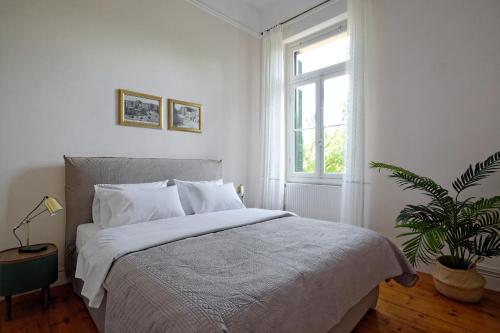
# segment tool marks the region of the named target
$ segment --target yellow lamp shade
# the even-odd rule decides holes
[[[55,215],[56,214],[64,208],[60,205],[60,204],[55,198],[48,196],[46,196],[44,200],[44,204],[47,210],[51,215]]]

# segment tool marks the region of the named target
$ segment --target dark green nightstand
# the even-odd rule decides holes
[[[10,321],[11,315],[11,296],[17,294],[41,288],[44,296],[44,306],[47,306],[50,298],[49,289],[50,284],[56,281],[58,276],[58,251],[56,245],[52,244],[46,244],[48,249],[34,253],[20,253],[17,248],[8,249],[0,252],[0,296],[5,296],[5,319]]]

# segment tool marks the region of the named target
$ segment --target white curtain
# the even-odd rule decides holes
[[[365,155],[365,123],[366,101],[366,73],[367,47],[367,22],[370,0],[348,0],[348,31],[350,38],[350,59],[347,66],[347,72],[350,78],[350,90],[347,106],[347,122],[345,156],[345,171],[343,181],[342,193],[341,222],[359,226],[365,226],[364,217],[365,179],[364,175],[366,166]]]
[[[285,124],[284,105],[284,54],[282,32],[282,26],[278,26],[264,33],[262,50],[263,54],[262,63],[262,102],[263,100],[261,119],[262,162],[261,207],[267,209],[283,209],[284,201],[285,153],[285,139],[284,128]]]

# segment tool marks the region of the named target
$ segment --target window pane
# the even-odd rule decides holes
[[[345,125],[332,127],[324,128],[324,173],[344,173],[344,154],[345,132]]]
[[[336,64],[347,61],[349,56],[349,39],[347,33],[344,32],[301,49],[295,52],[294,60],[295,62],[295,75],[299,75],[330,66]]]
[[[311,83],[303,86],[297,87],[295,90],[295,129],[310,128],[315,128],[316,101],[316,93],[315,84]]]
[[[315,173],[315,129],[306,129],[308,130],[295,131],[295,172]]]
[[[345,124],[345,120],[349,85],[348,75],[344,75],[324,80],[324,126],[330,126],[334,125]]]

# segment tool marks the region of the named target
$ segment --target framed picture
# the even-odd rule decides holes
[[[168,99],[168,114],[169,120],[168,125],[168,129],[173,130],[201,133],[202,131],[202,105],[194,103],[171,99]]]
[[[163,129],[163,99],[160,97],[121,89],[119,91],[119,124],[121,125],[156,128]]]

